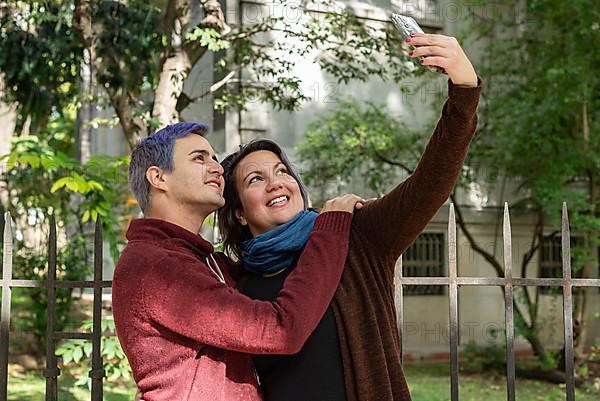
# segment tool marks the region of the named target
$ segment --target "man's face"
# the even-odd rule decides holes
[[[199,135],[193,134],[177,139],[175,143],[173,157],[173,171],[164,174],[168,189],[167,196],[174,205],[182,205],[183,209],[196,208],[206,216],[224,205],[223,190],[224,190],[223,169],[216,159],[214,150],[206,139]]]

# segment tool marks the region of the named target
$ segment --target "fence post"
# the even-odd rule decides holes
[[[570,240],[570,232],[568,214],[566,202],[564,202],[562,210],[562,227],[561,231],[562,249],[563,279],[563,301],[564,323],[565,359],[566,391],[566,401],[575,401],[574,382],[574,361],[573,338],[573,315],[572,292],[571,263]]]
[[[450,328],[449,332],[450,336],[451,368],[451,401],[459,401],[458,371],[458,348],[459,342],[458,319],[458,297],[457,274],[457,244],[456,223],[454,206],[451,202],[449,212],[448,235],[449,283],[449,312]]]
[[[403,324],[404,320],[403,307],[403,288],[402,284],[403,270],[403,255],[401,255],[399,259],[399,265],[396,271],[398,272],[395,276],[394,283],[395,297],[395,301],[398,324],[399,329],[400,333],[400,361],[402,365],[404,361],[403,357],[404,351],[403,343],[404,339],[403,332],[404,327]]]
[[[11,305],[11,291],[12,269],[13,248],[12,231],[12,225],[10,213],[6,212],[4,216],[3,245],[2,282],[2,296],[0,318],[0,401],[7,401],[8,371],[8,364],[9,342]]]
[[[44,373],[46,378],[46,392],[45,397],[46,401],[58,401],[58,390],[57,379],[60,374],[60,370],[57,365],[57,358],[55,354],[56,339],[55,336],[56,300],[56,274],[57,252],[57,245],[56,224],[54,215],[50,215],[50,230],[48,246],[48,270],[46,286],[47,286],[47,316],[46,339],[46,368]]]
[[[506,353],[507,361],[506,369],[507,375],[507,397],[508,401],[515,401],[515,364],[514,341],[514,320],[513,301],[514,299],[512,273],[512,237],[509,211],[507,201],[504,206],[503,235],[504,265],[505,269],[504,274],[505,283],[504,284],[505,306],[505,326],[507,345]]]
[[[102,317],[102,283],[103,253],[102,224],[101,219],[99,216],[96,222],[94,244],[94,271],[93,292],[94,290],[93,305],[92,354],[92,369],[89,374],[92,381],[91,393],[92,401],[103,401],[103,378],[105,373],[103,367],[101,352],[101,343],[102,329],[101,325]]]

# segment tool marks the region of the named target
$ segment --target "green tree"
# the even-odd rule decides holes
[[[475,19],[474,29],[479,39],[487,42],[481,71],[489,83],[484,104],[481,110],[482,140],[477,142],[473,154],[487,165],[497,166],[508,179],[519,182],[524,202],[539,213],[550,217],[550,223],[556,225],[563,200],[568,202],[573,232],[582,237],[579,262],[574,266],[576,275],[589,278],[598,262],[598,253],[600,225],[598,182],[600,178],[600,77],[597,73],[600,51],[594,44],[600,40],[600,12],[594,2],[585,0],[567,3],[552,0],[524,1],[520,12],[515,15],[508,12],[513,2],[502,1],[504,13],[494,21]],[[581,360],[587,334],[587,289],[579,287],[574,290],[575,304],[574,319],[577,357]]]
[[[600,39],[599,12],[590,0],[566,4],[552,0],[524,1],[516,14],[513,1],[494,2],[494,9],[501,10],[493,19],[481,12],[491,2],[481,1],[472,4],[471,32],[485,47],[482,63],[476,63],[486,83],[479,112],[479,133],[474,141],[460,185],[465,187],[471,183],[481,183],[489,189],[507,182],[518,182],[513,209],[529,209],[536,218],[531,246],[524,252],[520,269],[523,276],[527,275],[542,242],[557,234],[562,202],[568,201],[572,231],[583,238],[583,246],[575,248],[575,275],[588,278],[597,262],[600,226],[598,211],[598,181],[600,170],[600,141],[599,128],[600,76],[594,73],[600,60],[600,51],[594,44]],[[380,194],[391,181],[387,178],[394,174],[410,174],[423,147],[423,138],[408,129],[396,118],[375,105],[341,104],[335,111],[320,118],[307,132],[307,139],[299,148],[299,156],[306,166],[304,178],[323,194],[330,188],[352,182],[358,172],[367,177],[368,187]],[[553,354],[538,337],[541,325],[539,287],[516,289],[515,318],[519,333],[527,339],[546,372],[520,372],[555,381],[563,381],[561,353]],[[581,352],[584,345],[589,317],[586,312],[586,290],[578,287],[575,291],[575,311],[574,316],[577,363],[585,360]],[[465,223],[461,209],[453,195],[459,225],[471,245],[495,270],[499,276],[503,275],[503,262],[480,244]],[[489,180],[491,168],[497,172],[499,179]]]
[[[177,121],[185,107],[210,95],[216,95],[215,106],[224,110],[233,107],[242,108],[249,99],[267,102],[280,109],[294,110],[307,98],[302,91],[290,55],[310,56],[339,81],[364,80],[376,75],[386,79],[398,80],[413,71],[392,27],[373,28],[329,0],[293,3],[277,1],[259,10],[258,17],[228,25],[218,0],[133,0],[123,1],[101,0],[53,0],[55,1],[0,2],[0,69],[5,83],[4,100],[17,106],[19,116],[18,133],[29,120],[32,133],[42,129],[51,112],[60,113],[66,104],[78,97],[81,103],[97,100],[83,97],[82,68],[92,71],[92,83],[103,90],[96,97],[108,99],[130,146],[160,125]],[[192,69],[203,56],[213,52],[216,57],[217,80],[202,94],[193,98],[184,92],[184,85]],[[286,7],[283,17],[267,11],[279,8]]]

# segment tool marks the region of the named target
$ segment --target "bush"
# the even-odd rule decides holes
[[[103,336],[101,344],[101,354],[106,377],[109,382],[113,382],[122,378],[127,380],[131,378],[131,372],[129,364],[117,338],[114,334],[115,330],[114,320],[110,319],[102,319],[102,330]],[[90,362],[92,354],[92,342],[84,340],[68,340],[56,349],[56,355],[62,357],[63,365],[70,374],[78,378],[74,385],[81,386],[86,386],[91,389],[91,379],[87,374],[90,370]],[[91,331],[92,327],[92,320],[87,320],[80,326],[80,331]]]
[[[473,341],[471,341],[465,346],[465,350],[461,354],[460,366],[462,371],[469,373],[479,373],[482,371],[493,371],[504,372],[506,368],[506,364],[505,347],[497,344],[479,345]]]

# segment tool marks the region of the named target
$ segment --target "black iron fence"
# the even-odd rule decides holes
[[[92,342],[92,361],[90,374],[91,380],[91,401],[103,401],[103,383],[104,373],[101,355],[101,347],[102,289],[111,286],[111,281],[102,281],[102,254],[103,248],[101,219],[96,222],[94,242],[94,279],[90,281],[61,281],[56,278],[57,264],[57,233],[54,218],[50,216],[50,228],[48,246],[48,269],[47,280],[20,280],[12,278],[13,235],[12,224],[9,213],[5,213],[4,219],[2,277],[0,284],[2,288],[2,298],[0,320],[0,401],[6,401],[8,394],[8,361],[12,288],[20,287],[27,288],[47,288],[47,294],[46,365],[44,372],[46,379],[46,401],[58,401],[58,378],[60,374],[55,351],[57,342],[64,339],[77,339],[88,340]],[[93,289],[93,324],[91,332],[59,332],[55,331],[56,309],[56,288],[88,288]]]
[[[8,363],[11,307],[11,290],[16,287],[35,288],[46,288],[48,293],[46,349],[46,401],[58,401],[58,381],[60,373],[55,352],[57,341],[65,339],[79,339],[92,341],[92,365],[89,373],[92,382],[91,401],[101,401],[103,397],[103,383],[104,373],[101,352],[101,341],[102,289],[111,286],[111,281],[102,280],[102,228],[99,218],[96,224],[94,246],[94,279],[90,281],[62,281],[56,279],[57,238],[55,221],[51,218],[48,251],[48,280],[18,280],[12,278],[13,233],[10,215],[6,212],[4,219],[2,278],[0,282],[2,293],[0,324],[0,401],[6,401],[8,393]],[[426,285],[447,286],[449,301],[449,326],[451,369],[451,401],[459,401],[458,372],[458,345],[459,341],[458,286],[503,286],[505,298],[505,308],[507,401],[515,401],[515,348],[513,307],[515,286],[556,286],[562,288],[565,350],[566,401],[575,401],[573,334],[573,310],[572,287],[600,287],[600,279],[571,279],[571,261],[569,225],[567,207],[563,205],[562,228],[562,252],[563,278],[516,278],[512,276],[512,250],[510,218],[507,204],[504,210],[503,236],[504,260],[504,277],[457,277],[457,247],[456,224],[453,204],[449,212],[448,235],[449,277],[402,277],[402,268],[398,269],[395,288],[398,308],[399,328],[403,328],[403,285],[420,286]],[[93,326],[91,332],[55,332],[56,304],[56,288],[93,288]]]

